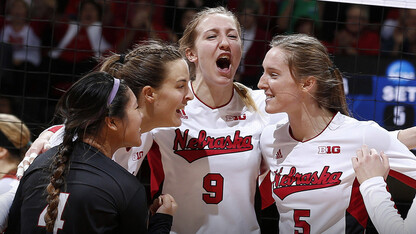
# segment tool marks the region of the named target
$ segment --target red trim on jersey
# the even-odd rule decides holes
[[[151,197],[153,197],[161,190],[161,186],[163,182],[165,177],[161,160],[161,155],[158,144],[157,144],[154,140],[151,148],[147,154],[147,155],[149,166],[151,170],[150,187],[151,193]]]
[[[353,216],[360,225],[365,229],[367,225],[368,220],[368,216],[362,196],[359,190],[359,185],[360,185],[357,179],[355,179],[353,183],[350,201],[349,205],[346,211],[352,216]]]
[[[216,107],[212,107],[203,102],[200,98],[199,99],[195,92],[192,85],[192,81],[191,83],[191,89],[195,97],[202,103],[206,106],[212,109],[217,109],[225,106],[229,104],[231,101],[233,97],[234,93],[234,86],[233,89],[232,95],[230,99],[226,104]]]
[[[389,171],[389,176],[391,176],[400,181],[408,186],[412,187],[412,188],[416,189],[416,180],[399,172],[392,170]]]
[[[289,134],[292,138],[293,139],[299,142],[304,143],[309,141],[317,137],[323,133],[328,127],[332,122],[334,118],[337,114],[338,113],[335,113],[332,118],[326,126],[320,133],[313,137],[304,141],[301,141],[295,138],[292,133],[292,130],[289,124]]]
[[[275,202],[273,197],[272,196],[272,183],[270,179],[270,174],[271,172],[269,171],[259,186],[259,188],[261,199],[261,209],[264,209],[270,206]]]
[[[53,126],[48,129],[48,131],[55,133],[65,125],[55,125],[57,126]]]
[[[18,180],[17,176],[15,175],[17,174],[12,174],[8,173],[4,175],[1,179],[9,178]],[[15,171],[14,173],[16,173]]]

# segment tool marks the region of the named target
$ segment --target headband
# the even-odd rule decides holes
[[[110,94],[107,101],[107,108],[111,104],[119,88],[120,82],[120,80],[116,78],[114,78],[113,86]]]
[[[118,55],[120,56],[118,62],[122,64],[124,64],[125,56],[124,52],[123,54]]]
[[[20,149],[16,148],[13,144],[5,135],[1,130],[0,133],[0,147],[6,148],[11,154],[15,155],[20,157]]]

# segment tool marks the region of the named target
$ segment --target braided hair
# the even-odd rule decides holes
[[[94,72],[85,76],[78,81],[62,96],[57,105],[56,116],[62,118],[65,123],[65,132],[63,137],[63,141],[54,157],[50,167],[50,182],[47,186],[47,201],[49,205],[45,216],[46,230],[52,233],[58,212],[59,196],[65,184],[65,175],[68,170],[68,162],[75,146],[76,142],[81,142],[87,137],[94,137],[104,125],[104,120],[106,116],[124,117],[124,110],[128,100],[128,88],[124,81],[121,81],[115,97],[109,105],[108,101],[110,95],[113,91],[113,87],[116,81],[112,76],[104,72]]]

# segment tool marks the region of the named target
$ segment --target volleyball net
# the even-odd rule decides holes
[[[316,1],[300,0],[214,1],[191,0],[185,1],[155,0],[150,1],[132,0],[90,1],[51,1],[9,0],[0,2],[0,67],[0,112],[12,113],[23,120],[31,129],[35,136],[46,126],[50,124],[57,100],[70,85],[84,74],[94,69],[98,63],[96,58],[112,52],[123,53],[141,41],[148,39],[157,39],[174,42],[180,38],[186,24],[196,12],[204,7],[224,6],[235,12],[243,28],[243,58],[235,79],[250,87],[257,88],[257,83],[262,72],[261,63],[273,35],[288,33],[306,33],[315,36],[326,45],[336,64],[344,74],[345,87],[352,115],[361,120],[374,120],[389,130],[415,126],[415,110],[416,88],[415,79],[416,25],[416,0],[328,0]]]

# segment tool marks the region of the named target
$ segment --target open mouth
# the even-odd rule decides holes
[[[230,65],[231,65],[230,58],[229,56],[225,55],[226,56],[222,56],[217,59],[216,63],[217,67],[221,69],[221,70],[228,69],[229,69]]]

